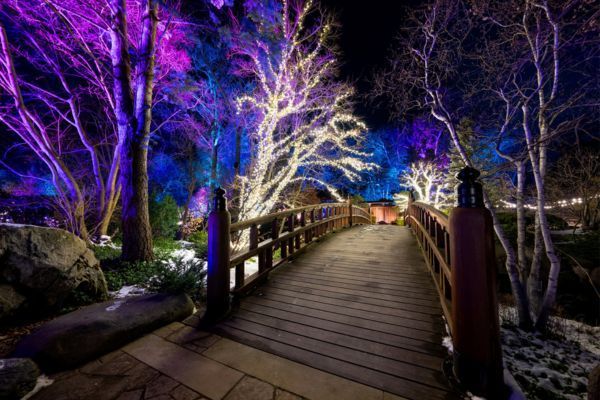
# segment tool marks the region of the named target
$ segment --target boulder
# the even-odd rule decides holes
[[[36,385],[40,372],[36,364],[31,359],[13,358],[8,359],[0,359],[0,399],[20,399],[32,390]]]
[[[94,304],[57,318],[43,325],[36,331],[21,340],[16,346],[13,356],[32,358],[46,371],[55,371],[74,367],[120,347],[140,336],[172,322],[184,319],[193,312],[194,305],[187,295],[152,294]]]
[[[10,285],[0,283],[0,318],[5,317],[10,317],[14,315],[20,308],[24,306],[26,299],[23,295],[18,292],[15,288]]]
[[[10,292],[4,287],[2,298],[11,297],[11,303],[16,304],[16,292],[26,297],[30,306],[37,311],[41,311],[58,307],[76,288],[92,298],[107,298],[107,285],[98,260],[83,240],[68,232],[60,229],[27,225],[0,224],[0,283],[11,285],[14,291]],[[4,315],[0,310],[0,319]]]

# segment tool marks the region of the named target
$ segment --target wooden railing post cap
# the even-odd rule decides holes
[[[466,165],[457,175],[457,179],[461,181],[461,183],[457,185],[457,197],[458,207],[463,208],[484,208],[483,197],[483,192],[481,183],[477,181],[480,173],[477,169],[467,166]]]
[[[214,205],[213,210],[219,212],[226,211],[227,209],[227,200],[225,196],[226,192],[223,188],[219,187],[215,189],[214,194],[215,194],[214,199]]]

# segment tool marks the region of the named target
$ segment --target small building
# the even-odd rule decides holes
[[[399,208],[393,200],[387,200],[383,199],[378,201],[368,202],[371,217],[373,222],[379,224],[395,224],[400,214]]]

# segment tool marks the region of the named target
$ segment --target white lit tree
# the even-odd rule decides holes
[[[401,179],[402,183],[412,188],[417,196],[417,200],[433,206],[436,208],[442,208],[448,205],[449,200],[448,195],[451,186],[448,180],[448,171],[441,168],[433,162],[423,161],[422,160],[411,164],[409,169],[401,175]]]
[[[356,148],[366,127],[351,111],[350,97],[353,92],[349,86],[336,80],[335,56],[327,46],[332,24],[313,5],[312,1],[292,3],[284,0],[276,22],[279,26],[276,39],[258,39],[241,43],[235,52],[245,61],[241,64],[247,74],[256,79],[256,88],[251,94],[238,98],[238,112],[252,114],[256,123],[249,129],[249,137],[252,148],[252,159],[244,175],[238,176],[239,197],[237,201],[239,209],[239,219],[249,219],[272,211],[277,205],[285,202],[286,189],[305,181],[327,188],[334,197],[339,197],[335,189],[318,177],[321,170],[329,168],[337,169],[349,180],[359,179],[358,172],[374,167],[363,160],[368,155]]]

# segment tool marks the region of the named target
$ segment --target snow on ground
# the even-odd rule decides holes
[[[501,312],[502,326],[501,331],[504,361],[505,365],[515,378],[525,393],[528,399],[550,400],[557,399],[566,399],[571,400],[587,398],[587,379],[590,372],[600,361],[600,327],[594,327],[574,321],[553,317],[550,325],[552,334],[544,337],[540,334],[525,332],[514,325],[514,308],[502,307]]]
[[[123,286],[118,290],[113,292],[109,292],[110,297],[116,299],[121,299],[129,297],[137,296],[142,295],[146,293],[146,289],[142,287],[135,285],[131,285],[129,286]]]
[[[588,376],[593,368],[600,363],[600,327],[594,327],[575,321],[551,316],[550,326],[551,334],[545,337],[538,333],[532,333],[521,330],[515,324],[517,311],[512,307],[500,306],[501,334],[504,365],[515,379],[529,400],[587,400]],[[451,355],[454,349],[450,335],[443,337],[442,343]],[[473,400],[482,399],[468,393],[467,398]]]
[[[35,387],[20,400],[27,400],[31,398],[38,392],[45,387],[50,386],[54,381],[46,376],[47,375],[40,375],[37,379]]]
[[[111,237],[106,235],[101,235],[98,239],[94,244],[99,247],[109,247],[115,249],[120,249],[121,247],[114,244]]]
[[[183,265],[185,270],[196,263],[201,263],[203,272],[207,267],[207,263],[206,261],[196,257],[196,252],[190,248],[182,248],[176,250],[171,253],[167,260],[163,260],[162,262],[171,269],[181,269]],[[148,293],[147,289],[138,285],[128,285],[121,287],[118,291],[109,292],[110,297],[114,299],[122,299],[142,295]],[[156,277],[152,277],[151,279],[156,279]],[[178,271],[183,273],[184,271]]]

